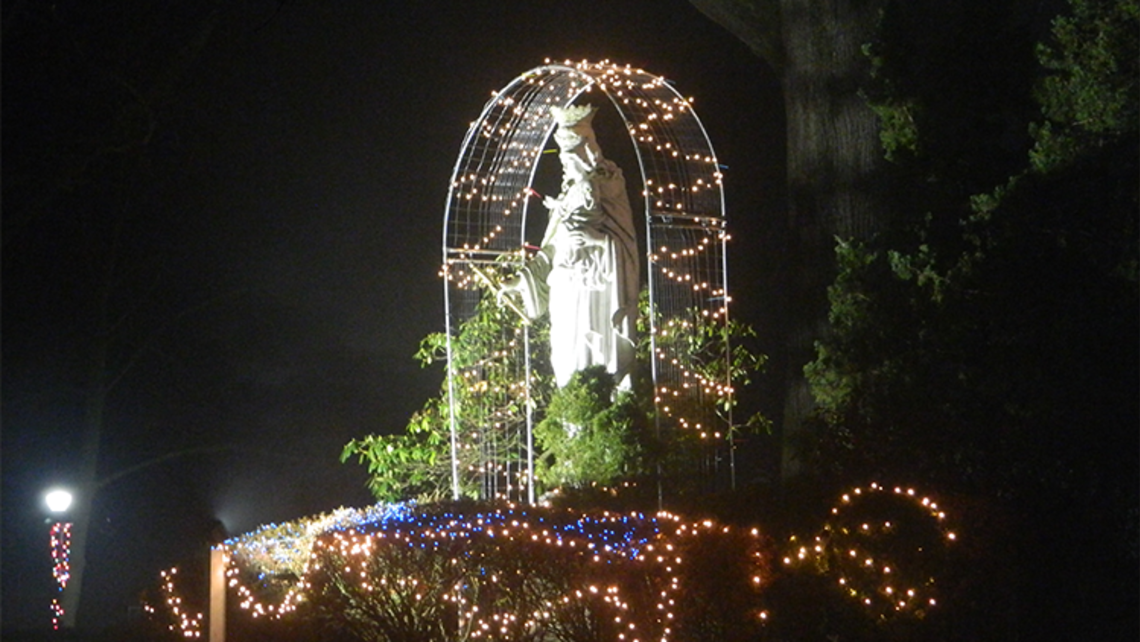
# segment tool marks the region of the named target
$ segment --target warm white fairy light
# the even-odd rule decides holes
[[[196,612],[192,610],[184,603],[184,599],[178,594],[175,580],[178,576],[178,567],[173,568],[160,572],[160,589],[165,609],[169,616],[168,630],[178,633],[185,638],[194,639],[202,637],[205,621],[203,612]],[[153,605],[147,604],[144,609],[149,615],[157,615],[157,610]]]
[[[621,639],[671,640],[683,583],[679,571],[686,563],[684,551],[687,543],[708,534],[727,534],[731,529],[709,520],[687,523],[678,516],[663,511],[652,517],[638,513],[578,513],[525,508],[507,504],[472,514],[417,510],[405,505],[380,505],[359,511],[344,510],[284,525],[273,524],[225,543],[228,587],[251,619],[277,619],[290,615],[313,586],[313,574],[330,571],[321,564],[339,564],[338,575],[368,593],[381,587],[414,601],[435,599],[458,606],[457,626],[475,639],[514,639],[558,619],[579,601],[610,615]],[[463,551],[509,550],[518,544],[549,547],[551,563],[581,565],[579,584],[569,586],[566,592],[535,602],[520,601],[523,610],[513,610],[500,598],[509,596],[517,576],[510,570],[473,564]],[[447,564],[465,568],[506,592],[493,602],[483,601],[469,577],[443,587],[433,586],[428,578],[393,571],[383,563],[383,552],[407,547],[454,556]],[[282,552],[321,528],[326,529],[311,541],[301,574],[296,576],[281,602],[259,600],[257,590],[239,578],[246,576],[260,576],[294,567],[296,560]],[[176,591],[177,568],[160,573],[165,608],[171,616],[170,629],[190,638],[200,638],[204,617],[190,609]],[[741,563],[762,565],[757,528],[748,532],[754,550]],[[639,578],[657,577],[651,601],[627,593],[642,590]],[[752,583],[759,586],[761,577],[753,572]],[[376,567],[371,559],[381,554]]]
[[[842,520],[846,512],[853,509],[862,499],[875,495],[893,496],[910,503],[929,518],[945,546],[954,543],[958,536],[947,528],[946,514],[931,497],[922,496],[913,488],[895,487],[891,489],[872,482],[866,487],[857,487],[840,496],[838,505],[831,509],[832,520],[809,544],[803,544],[795,537],[791,538],[793,553],[783,557],[783,565],[791,567],[800,564],[809,564],[819,568],[828,568],[837,576],[836,581],[848,596],[862,603],[883,618],[893,614],[920,614],[937,605],[935,578],[931,577],[904,579],[907,570],[886,559],[882,559],[869,550],[877,540],[893,532],[896,526],[891,520],[865,521],[845,526]],[[907,581],[917,581],[913,586],[899,586]],[[937,554],[932,550],[926,554]]]
[[[550,107],[570,104],[586,93],[599,92],[615,106],[638,156],[645,210],[651,298],[658,317],[650,321],[655,327],[695,307],[708,322],[728,323],[728,302],[722,249],[729,238],[724,225],[722,168],[693,109],[693,99],[679,94],[666,79],[627,64],[549,59],[540,67],[530,70],[499,91],[494,91],[479,118],[472,124],[462,148],[450,184],[445,225],[443,263],[439,272],[451,292],[487,287],[473,272],[472,266],[498,260],[518,266],[526,260],[523,236],[527,212],[540,201],[531,186],[532,175],[544,153],[553,124]],[[734,392],[729,380],[710,380],[697,372],[679,345],[659,344],[654,358],[675,367],[654,370],[657,382],[670,388],[670,397],[715,405],[730,400]],[[656,251],[655,235],[690,229],[701,231],[669,244],[676,246],[668,257]],[[691,425],[716,420],[710,409],[706,418],[677,411],[692,404],[671,404],[672,420]],[[470,313],[470,298],[447,302],[449,323]],[[710,436],[727,430],[704,430]],[[672,286],[685,288],[683,292],[673,292]]]

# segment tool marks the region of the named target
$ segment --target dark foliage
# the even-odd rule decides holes
[[[812,433],[801,446],[826,484],[879,477],[911,480],[957,496],[977,534],[959,570],[955,620],[940,631],[943,639],[1011,638],[1128,639],[1138,631],[1133,607],[1140,594],[1137,545],[1140,456],[1140,290],[1137,279],[1138,159],[1136,111],[1137,4],[1126,1],[1074,2],[1044,31],[1041,16],[1015,1],[980,6],[889,4],[879,41],[873,47],[881,93],[872,96],[884,117],[884,141],[895,162],[899,194],[894,228],[872,242],[839,244],[840,274],[830,290],[832,334],[818,344],[818,358],[808,369],[819,405]],[[929,45],[917,39],[934,32]]]

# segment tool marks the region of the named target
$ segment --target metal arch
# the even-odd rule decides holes
[[[445,265],[452,259],[475,260],[482,256],[518,251],[529,205],[527,193],[545,143],[554,128],[549,106],[564,106],[596,87],[606,94],[623,119],[636,151],[643,186],[655,194],[646,203],[646,212],[723,219],[724,211],[719,168],[705,129],[688,102],[665,79],[642,70],[607,63],[541,66],[524,73],[494,95],[468,130],[452,174],[444,223],[443,249]]]
[[[631,139],[638,164],[644,208],[650,305],[657,313],[650,315],[652,374],[658,405],[669,404],[664,393],[701,395],[710,388],[696,379],[658,346],[659,320],[691,310],[726,320],[728,303],[724,245],[726,238],[722,174],[706,130],[689,102],[664,78],[627,65],[567,61],[563,64],[547,64],[524,72],[491,98],[467,131],[451,177],[443,226],[442,251],[448,360],[448,380],[454,499],[459,499],[456,408],[451,346],[454,327],[472,313],[477,296],[471,283],[471,267],[501,260],[522,262],[532,183],[544,148],[555,126],[549,107],[571,105],[581,94],[599,89],[617,110]],[[527,485],[533,494],[533,476]]]

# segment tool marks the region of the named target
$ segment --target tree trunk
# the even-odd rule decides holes
[[[204,7],[178,37],[157,30],[155,17],[173,17],[166,6],[155,8],[153,13],[126,19],[115,10],[78,12],[49,3],[18,3],[5,14],[4,34],[11,37],[4,50],[26,55],[50,47],[57,49],[46,61],[28,58],[44,65],[45,79],[82,78],[75,86],[92,88],[91,105],[110,105],[108,112],[76,102],[73,112],[66,112],[60,132],[70,132],[70,125],[79,124],[83,131],[57,140],[54,134],[35,143],[36,153],[49,158],[50,162],[37,161],[26,168],[33,180],[4,182],[4,197],[16,205],[4,211],[5,249],[18,253],[18,242],[26,228],[54,217],[77,217],[68,221],[84,228],[91,246],[79,250],[82,261],[76,269],[97,275],[90,290],[93,318],[82,320],[82,328],[93,332],[76,362],[84,383],[82,433],[73,481],[76,495],[71,512],[70,578],[61,598],[63,628],[74,628],[79,614],[94,501],[100,487],[99,462],[108,398],[117,382],[147,346],[146,337],[133,349],[125,338],[121,321],[146,301],[134,298],[126,309],[113,309],[112,296],[120,300],[132,293],[126,283],[132,275],[149,277],[150,265],[121,265],[131,253],[120,246],[126,221],[139,211],[119,204],[133,198],[146,180],[144,170],[152,160],[150,148],[160,109],[174,103],[184,75],[207,46],[220,20],[223,3],[216,1]],[[136,74],[138,52],[151,52],[145,44],[161,37],[170,45],[150,74]],[[73,204],[98,200],[100,216],[85,218]],[[87,52],[98,50],[107,55],[93,57]],[[62,117],[49,109],[51,118]]]
[[[794,448],[799,428],[813,404],[802,368],[814,358],[814,343],[826,330],[828,304],[825,291],[835,276],[834,255],[835,238],[866,238],[877,230],[884,212],[875,176],[882,160],[876,116],[858,93],[869,64],[860,47],[869,40],[876,24],[880,3],[851,0],[785,0],[781,1],[785,63],[782,75],[787,125],[788,224],[794,249],[786,271],[792,299],[788,302],[786,339],[788,367],[783,427],[782,477],[786,480],[800,469]]]
[[[882,161],[876,116],[858,93],[870,66],[860,47],[872,37],[883,0],[692,0],[693,4],[738,37],[780,74],[784,96],[787,137],[787,244],[780,282],[784,284],[782,326],[785,371],[776,375],[784,378],[783,415],[780,428],[782,445],[781,477],[786,481],[801,470],[794,449],[802,423],[814,404],[802,368],[814,358],[814,342],[827,330],[827,288],[835,275],[834,254],[835,238],[865,238],[877,231],[884,215],[883,196],[877,177]]]
[[[98,465],[108,391],[106,383],[107,373],[108,338],[104,332],[107,328],[105,323],[99,327],[100,334],[94,340],[90,356],[88,389],[83,418],[83,440],[78,465],[77,494],[72,521],[70,560],[70,578],[61,600],[63,609],[62,626],[66,629],[73,629],[76,625],[86,567],[87,545],[95,495],[98,488]]]

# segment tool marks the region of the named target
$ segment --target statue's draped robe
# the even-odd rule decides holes
[[[542,247],[521,271],[519,287],[528,316],[535,318],[549,311],[551,359],[557,385],[564,386],[576,371],[592,366],[604,365],[621,387],[628,387],[628,377],[634,356],[634,334],[637,315],[638,277],[637,247],[631,209],[622,172],[612,161],[601,159],[584,180],[565,182],[549,221]],[[581,231],[600,242],[581,245],[569,237],[572,231]]]

